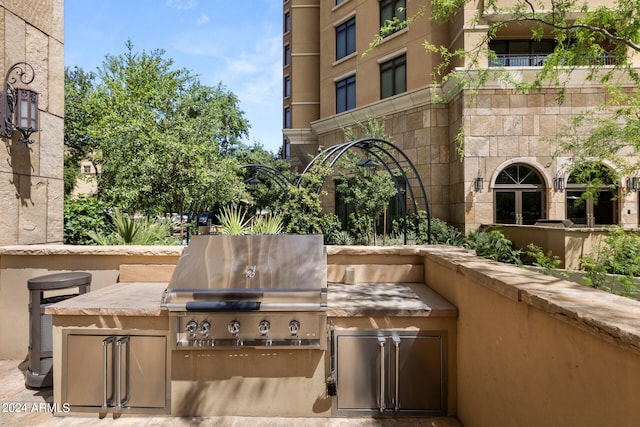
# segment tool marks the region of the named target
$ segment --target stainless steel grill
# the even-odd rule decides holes
[[[326,348],[326,253],[321,235],[257,235],[235,236],[208,235],[193,237],[179,260],[169,284],[163,295],[161,305],[172,315],[176,349],[224,349],[246,347]]]

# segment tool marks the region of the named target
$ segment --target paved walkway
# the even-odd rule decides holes
[[[41,426],[64,427],[87,426],[133,426],[138,427],[183,426],[256,427],[296,427],[300,426],[311,427],[463,427],[455,418],[414,418],[380,419],[368,417],[340,418],[291,418],[219,417],[198,417],[191,418],[171,417],[125,416],[115,419],[110,416],[100,420],[97,415],[89,416],[78,416],[56,417],[47,411],[47,403],[53,402],[52,389],[30,390],[25,388],[23,371],[20,370],[21,362],[16,360],[0,360],[0,426],[17,426],[24,427]]]

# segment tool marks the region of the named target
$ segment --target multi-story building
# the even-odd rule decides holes
[[[574,200],[582,195],[586,186],[576,180],[569,167],[569,158],[558,156],[551,138],[577,113],[600,104],[605,95],[598,83],[586,81],[580,71],[573,73],[566,87],[566,101],[558,105],[556,88],[552,88],[520,95],[496,81],[488,81],[469,104],[470,92],[435,85],[436,91],[448,94],[446,103],[435,99],[433,72],[441,57],[424,49],[423,42],[455,48],[473,49],[486,31],[482,25],[465,25],[477,11],[473,1],[452,23],[442,26],[428,20],[429,11],[410,25],[385,37],[379,45],[370,49],[370,45],[384,21],[393,17],[413,16],[425,2],[417,0],[284,0],[283,68],[284,98],[283,151],[294,167],[303,167],[320,149],[344,142],[343,129],[372,117],[383,119],[391,139],[414,163],[426,188],[431,215],[467,231],[489,223],[533,224],[541,219],[570,220],[577,225],[623,224],[627,227],[638,227],[638,192],[626,191],[627,182],[610,182],[615,188],[603,187],[597,203],[589,200],[576,206]],[[490,47],[497,55],[497,60],[480,59],[485,66],[504,65],[520,79],[532,78],[545,56],[554,49],[553,38],[534,42],[528,29],[522,26],[512,25],[498,33]],[[324,201],[327,211],[334,209],[334,198],[328,197]],[[455,140],[461,127],[465,130],[461,143]],[[458,144],[464,153],[463,158],[457,153]]]

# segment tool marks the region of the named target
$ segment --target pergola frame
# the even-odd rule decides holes
[[[404,162],[406,167],[412,172],[418,184],[424,204],[427,217],[428,227],[428,243],[431,244],[431,220],[427,196],[424,187],[421,177],[411,161],[402,150],[390,142],[377,138],[363,138],[358,140],[338,144],[321,151],[311,160],[297,180],[296,185],[299,186],[303,175],[315,165],[325,166],[332,168],[340,158],[348,151],[355,148],[359,149],[375,159],[382,165],[392,178],[397,191],[398,195],[402,195],[402,191],[394,175],[392,168],[393,167],[400,172],[407,186],[413,206],[414,213],[418,214],[418,207],[413,189],[404,168],[400,162]],[[404,243],[407,244],[406,196],[402,205],[404,221]],[[319,195],[326,180],[325,176],[317,191]],[[400,161],[391,153],[394,152],[400,157]]]

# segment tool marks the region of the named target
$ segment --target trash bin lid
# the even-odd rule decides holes
[[[58,273],[30,278],[27,282],[29,290],[44,290],[61,289],[85,285],[89,285],[91,282],[91,273],[85,272],[68,272],[64,273]]]

